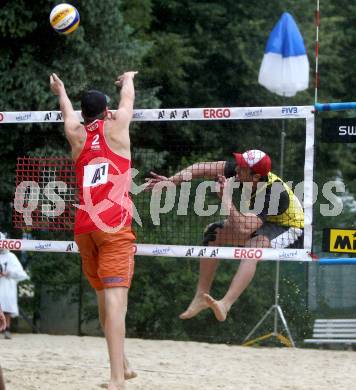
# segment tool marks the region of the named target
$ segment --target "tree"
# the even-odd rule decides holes
[[[117,92],[114,82],[117,75],[126,70],[141,68],[142,60],[150,45],[133,37],[133,30],[124,20],[120,0],[110,0],[99,3],[93,0],[82,2],[75,1],[71,3],[78,8],[81,18],[81,25],[76,31],[68,36],[61,36],[52,29],[48,20],[53,2],[43,1],[7,1],[0,11],[0,88],[2,92],[0,96],[1,111],[58,110],[58,102],[49,90],[49,75],[55,71],[64,81],[75,108],[79,109],[80,96],[84,89],[94,87],[102,90],[113,97],[112,108],[116,108]],[[38,153],[54,155],[62,155],[67,153],[66,143],[63,136],[63,127],[59,125],[50,125],[24,125],[1,126],[2,134],[0,141],[0,156],[5,174],[0,192],[0,201],[9,202],[14,191],[15,156]],[[137,106],[142,102],[156,104],[153,89],[140,88],[140,75],[137,79]]]

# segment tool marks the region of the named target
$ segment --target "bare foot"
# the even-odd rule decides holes
[[[223,302],[222,301],[218,301],[213,298],[208,294],[204,294],[204,298],[206,303],[212,310],[217,320],[222,322],[226,320],[227,315],[228,311]]]
[[[108,386],[108,390],[125,390],[126,388],[124,383],[115,383],[111,381],[110,382]]]
[[[137,377],[137,373],[132,369],[128,360],[125,355],[124,358],[124,379],[127,380],[132,379],[136,377]]]
[[[134,371],[131,369],[129,370],[125,370],[124,373],[124,378],[125,380],[129,380],[134,378],[137,377],[138,374]]]
[[[203,310],[207,309],[209,306],[205,300],[203,295],[199,295],[194,297],[187,310],[180,314],[178,318],[185,320],[185,319],[189,319],[194,317]]]

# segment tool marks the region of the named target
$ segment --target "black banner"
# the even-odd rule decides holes
[[[322,122],[322,141],[329,143],[356,143],[356,118],[345,119],[333,118],[328,119],[323,117]]]

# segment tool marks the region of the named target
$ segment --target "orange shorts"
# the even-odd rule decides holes
[[[134,232],[130,226],[121,229],[115,233],[106,233],[102,231],[97,231],[75,235],[75,240],[78,246],[82,260],[83,271],[92,287],[97,290],[114,287],[130,287],[134,269],[134,252],[133,243],[136,237]]]

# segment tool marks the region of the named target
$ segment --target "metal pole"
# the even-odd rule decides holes
[[[277,335],[278,333],[278,314],[276,308],[279,307],[279,290],[280,270],[280,261],[277,261],[276,268],[275,287],[275,301],[274,308],[275,306],[274,317],[274,334]]]
[[[284,162],[285,144],[286,130],[286,126],[285,119],[283,119],[282,122],[281,136],[280,153],[280,167],[279,174],[282,179],[283,179],[284,171]]]
[[[265,320],[274,309],[274,306],[271,306],[268,310],[260,320],[255,326],[248,334],[244,339],[243,342],[247,341],[255,332],[259,327]]]
[[[316,33],[315,57],[315,103],[316,105],[318,101],[318,97],[319,77],[318,65],[319,61],[319,37],[320,17],[320,4],[319,0],[317,0],[316,7],[315,17]]]
[[[274,325],[274,334],[277,335],[278,333],[278,313],[276,309],[279,305],[279,293],[280,271],[280,261],[277,261],[276,266],[275,289],[275,298]],[[281,137],[280,150],[280,168],[279,173],[281,178],[283,179],[284,171],[284,157],[285,147],[286,127],[286,123],[284,119],[282,121]]]
[[[292,347],[295,347],[295,344],[291,334],[284,316],[282,310],[280,306],[277,306],[276,311],[278,311],[279,314],[283,324],[288,336],[291,343]]]

